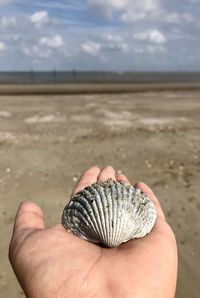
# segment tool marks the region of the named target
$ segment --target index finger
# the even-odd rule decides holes
[[[144,191],[144,192],[147,196],[153,203],[156,209],[158,216],[162,218],[163,219],[165,219],[165,217],[159,201],[153,192],[150,187],[148,187],[145,183],[141,182],[136,182],[134,186],[137,188],[139,188]]]
[[[92,184],[97,182],[97,179],[99,175],[100,171],[101,170],[97,167],[96,166],[92,167],[85,172],[83,174],[77,184],[72,194],[73,197],[77,192],[78,192],[82,190],[86,187]]]

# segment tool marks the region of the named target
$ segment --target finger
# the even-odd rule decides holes
[[[106,167],[102,169],[98,177],[98,182],[102,182],[107,180],[110,179],[116,180],[116,173],[112,166],[106,166]]]
[[[14,233],[17,233],[23,230],[28,229],[43,229],[45,228],[44,217],[43,213],[39,206],[32,202],[26,201],[27,202],[22,202],[19,207],[15,218],[14,229]]]
[[[165,217],[163,211],[159,202],[157,198],[153,192],[150,187],[148,187],[145,183],[141,182],[139,182],[134,185],[137,188],[139,188],[143,190],[144,192],[153,203],[156,209],[158,216],[159,216],[164,219],[165,219]]]
[[[83,173],[83,174],[77,184],[73,192],[72,196],[76,194],[78,192],[82,190],[86,187],[92,184],[97,182],[97,179],[100,172],[100,169],[98,167],[94,166],[95,167],[91,167],[90,169]]]
[[[118,181],[126,185],[130,185],[130,183],[126,176],[122,174],[117,174],[116,177],[117,181]]]

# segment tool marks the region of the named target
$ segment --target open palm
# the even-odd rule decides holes
[[[143,190],[153,202],[157,210],[158,216],[156,223],[151,233],[143,238],[129,241],[116,248],[104,248],[81,239],[66,231],[61,224],[55,226],[50,228],[45,228],[43,214],[40,208],[35,204],[31,202],[25,202],[21,204],[16,216],[15,224],[9,252],[10,260],[16,275],[27,297],[34,298],[40,297],[45,298],[60,297],[73,298],[77,297],[126,298],[126,297],[141,298],[145,297],[152,298],[170,298],[174,297],[176,285],[177,265],[177,256],[176,243],[173,232],[165,220],[163,212],[157,199],[149,187],[143,183],[139,183],[135,185]],[[74,191],[74,193],[97,181],[103,181],[111,178],[127,184],[129,183],[127,179],[124,175],[117,175],[112,167],[108,166],[102,170],[96,167],[93,167],[84,173]]]

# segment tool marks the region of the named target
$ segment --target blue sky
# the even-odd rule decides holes
[[[70,0],[59,0],[55,1],[49,0],[0,0],[0,71],[7,70],[63,70],[111,70],[122,71],[126,70],[139,71],[177,71],[200,71],[200,0],[170,0],[166,1],[156,0]]]

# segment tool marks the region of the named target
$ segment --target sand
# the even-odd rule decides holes
[[[162,91],[140,92],[133,94],[74,95],[12,96],[5,95],[0,97],[0,233],[1,237],[0,246],[0,297],[20,297],[24,295],[12,271],[7,258],[9,241],[11,236],[14,217],[20,201],[26,199],[31,200],[39,204],[45,213],[47,226],[59,223],[62,211],[80,174],[89,167],[96,164],[101,167],[110,164],[127,175],[133,183],[139,180],[145,181],[151,186],[159,198],[165,212],[166,216],[176,235],[179,253],[179,274],[176,298],[199,298],[200,288],[199,280],[200,270],[200,183],[200,91],[177,91]]]
[[[0,95],[64,95],[71,95],[77,94],[81,95],[86,94],[95,94],[93,93],[103,94],[114,93],[114,94],[146,92],[169,91],[200,91],[200,82],[180,82],[146,83],[124,83],[120,82],[116,83],[110,83],[95,83],[91,84],[85,83],[71,83],[63,84],[65,83],[47,84],[11,84],[0,84]]]

